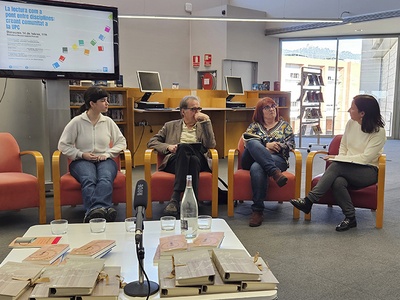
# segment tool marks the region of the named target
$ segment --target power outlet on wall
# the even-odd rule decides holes
[[[185,3],[185,11],[189,13],[192,13],[192,3]]]

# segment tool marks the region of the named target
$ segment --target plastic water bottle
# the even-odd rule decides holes
[[[182,199],[180,211],[181,227],[181,233],[185,235],[186,238],[191,239],[197,237],[198,221],[198,209],[197,200],[194,193],[192,185],[192,175],[187,175],[185,192]]]

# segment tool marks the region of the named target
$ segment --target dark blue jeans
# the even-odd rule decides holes
[[[112,203],[113,182],[117,174],[117,165],[113,159],[108,159],[104,161],[92,162],[82,159],[73,161],[69,166],[69,169],[72,176],[81,184],[83,203],[87,213],[96,208],[102,207],[107,208],[111,207]]]
[[[257,140],[250,140],[246,142],[246,146],[242,158],[242,168],[250,171],[251,182],[253,194],[253,201],[252,210],[262,212],[264,209],[264,202],[268,190],[269,178],[277,169],[284,171],[288,168],[286,160],[281,156],[277,154],[273,154],[262,144]]]

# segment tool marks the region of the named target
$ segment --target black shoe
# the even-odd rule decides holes
[[[357,227],[357,223],[355,218],[351,219],[350,219],[346,217],[341,223],[336,226],[336,231],[345,231],[350,229],[351,228]]]
[[[109,207],[107,210],[106,219],[107,222],[113,222],[115,221],[117,216],[117,212],[113,207]]]
[[[302,211],[306,214],[308,214],[311,210],[313,204],[306,196],[305,198],[301,198],[293,199],[290,200],[290,203],[298,209]]]
[[[178,218],[179,214],[179,202],[175,199],[171,199],[168,203],[166,207],[164,208],[163,212],[163,216],[173,216],[177,218]]]
[[[83,223],[89,223],[90,220],[96,218],[106,218],[107,214],[107,210],[106,209],[101,207],[102,208],[96,208],[92,210],[86,215],[85,215]]]

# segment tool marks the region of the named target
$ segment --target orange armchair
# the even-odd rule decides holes
[[[228,153],[228,200],[227,204],[228,208],[228,216],[234,216],[234,201],[243,201],[248,200],[252,201],[253,192],[251,186],[250,171],[242,169],[241,161],[244,150],[244,142],[242,136],[239,140],[237,149],[230,149]],[[300,197],[302,164],[302,156],[299,150],[296,149],[292,151],[295,157],[295,172],[294,174],[288,171],[282,172],[288,179],[287,184],[281,188],[277,185],[273,179],[269,178],[269,183],[268,192],[265,201],[278,201],[279,203],[291,201],[291,199]],[[293,219],[299,219],[299,210],[293,207]],[[237,155],[237,168],[235,171],[235,159]]]
[[[20,151],[19,145],[13,136],[9,133],[2,132],[0,135],[0,211],[15,210],[37,207],[39,208],[39,222],[42,224],[46,223],[46,207],[45,190],[44,167],[44,160],[42,154],[37,151]],[[36,176],[22,172],[22,165],[21,156],[30,154],[34,157],[36,164]]]
[[[377,183],[361,189],[353,189],[349,188],[349,191],[354,207],[359,208],[367,208],[376,211],[376,228],[382,228],[383,224],[384,191],[386,163],[386,155],[382,154],[379,159],[378,181]],[[331,142],[328,148],[328,151],[321,150],[317,151],[311,151],[308,155],[306,161],[306,176],[305,189],[306,195],[317,184],[323,173],[313,177],[313,162],[316,154],[338,155],[342,135],[336,135]],[[336,204],[332,191],[330,189],[316,204],[326,204],[330,207]],[[305,216],[306,221],[311,219],[311,212]],[[330,162],[326,162],[325,170],[329,166]]]
[[[169,201],[173,191],[175,175],[173,174],[162,171],[158,171],[158,167],[162,162],[164,155],[159,153],[153,149],[147,149],[145,152],[144,164],[145,170],[145,179],[148,185],[148,201],[146,211],[146,218],[152,218],[152,201],[156,201],[160,202]],[[200,172],[198,192],[198,201],[211,201],[212,205],[212,217],[218,217],[218,153],[216,149],[208,149],[212,160],[212,173],[208,172]],[[152,172],[153,153],[157,155],[156,171]]]
[[[61,218],[61,207],[67,205],[75,206],[83,203],[80,184],[67,170],[67,173],[61,176],[60,171],[60,164],[61,152],[57,150],[53,153],[52,162],[52,171],[54,195],[54,213],[55,219]],[[119,170],[114,181],[113,190],[113,204],[122,203],[126,203],[126,217],[131,217],[133,212],[132,211],[132,160],[130,150],[125,150],[120,154],[124,156],[125,174],[121,171],[121,160],[119,156],[113,159],[117,162],[118,170]]]

